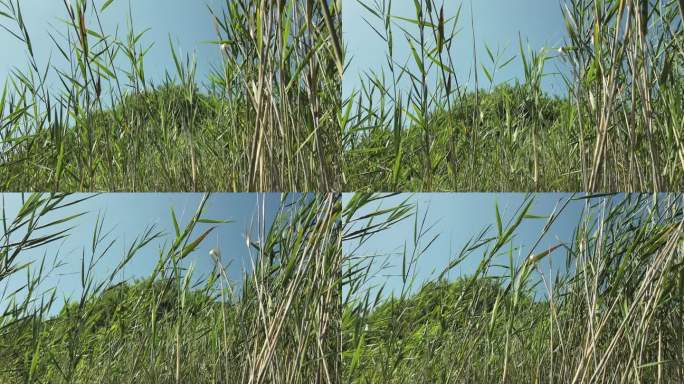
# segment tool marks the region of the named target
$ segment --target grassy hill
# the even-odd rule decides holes
[[[526,87],[519,85],[500,85],[489,92],[483,92],[478,95],[478,108],[475,103],[475,92],[466,93],[450,110],[440,109],[430,113],[427,120],[430,131],[429,144],[425,143],[424,129],[414,123],[400,132],[384,129],[378,129],[360,133],[355,139],[347,156],[347,175],[354,175],[350,179],[360,190],[423,190],[425,181],[426,153],[425,146],[429,145],[430,166],[432,170],[432,188],[437,191],[464,190],[493,191],[527,191],[539,189],[542,185],[545,190],[582,190],[582,175],[577,168],[580,158],[578,149],[579,133],[569,128],[564,119],[573,114],[574,107],[568,100],[542,95],[537,101],[540,107],[536,112],[528,99]],[[533,144],[543,149],[538,152],[539,173],[536,184],[531,175],[535,164],[531,155]],[[535,144],[532,141],[532,122],[542,127],[536,134]],[[401,148],[397,158],[396,148]],[[379,167],[373,164],[387,164]]]
[[[209,347],[221,337],[219,332],[223,310],[231,321],[231,330],[240,329],[234,325],[235,311],[234,306],[222,306],[204,292],[187,293],[183,299],[174,283],[142,281],[137,283],[119,285],[85,301],[66,304],[57,316],[41,321],[18,321],[0,331],[0,354],[5,364],[0,377],[5,383],[24,382],[29,378],[29,382],[152,382],[173,382],[173,371],[176,326],[181,320],[185,331],[190,336],[183,343],[184,350],[190,351],[183,369],[184,376],[211,378],[220,376],[214,359],[207,359],[213,352]],[[240,350],[231,333],[230,345],[233,349],[226,355],[238,355]],[[42,357],[32,365],[35,350]],[[203,345],[206,349],[204,357],[199,354]],[[40,340],[40,346],[36,346],[36,340]]]

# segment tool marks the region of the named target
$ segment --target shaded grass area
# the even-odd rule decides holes
[[[15,218],[7,218],[11,224],[5,232],[0,262],[0,283],[11,278],[16,282],[26,275],[26,282],[15,291],[2,291],[0,314],[0,380],[4,383],[175,383],[198,382],[225,383],[338,383],[341,370],[339,328],[340,309],[339,288],[339,222],[340,206],[338,196],[330,194],[284,198],[281,208],[268,232],[250,241],[251,269],[244,272],[241,281],[230,281],[226,275],[230,261],[220,257],[220,250],[214,248],[206,258],[213,257],[214,267],[209,276],[199,276],[187,259],[207,237],[213,227],[199,231],[198,225],[231,225],[204,218],[205,197],[187,226],[179,228],[173,215],[175,234],[157,250],[159,261],[150,276],[138,281],[120,281],[118,273],[134,258],[155,256],[150,242],[165,235],[150,227],[130,244],[125,244],[126,253],[110,274],[95,273],[97,266],[104,258],[114,258],[111,248],[120,241],[104,229],[104,220],[98,219],[91,244],[85,244],[81,273],[82,291],[65,303],[45,281],[59,271],[59,264],[74,261],[57,254],[54,263],[45,260],[27,264],[21,255],[30,247],[44,247],[57,241],[65,232],[44,232],[48,223],[40,219],[48,212],[56,213],[66,204],[79,203],[67,196],[32,195]],[[10,241],[25,231],[28,235],[20,241]],[[233,255],[237,250],[223,250]]]
[[[372,278],[384,272],[373,272],[382,258],[351,252],[345,254],[345,285],[349,292],[343,299],[343,378],[349,382],[424,383],[507,382],[586,383],[677,382],[683,379],[684,244],[681,195],[667,196],[621,195],[613,198],[595,198],[590,201],[569,242],[532,254],[521,253],[515,241],[518,226],[526,220],[532,199],[528,200],[508,223],[497,220],[497,224],[482,230],[456,253],[442,273],[416,287],[415,270],[420,268],[422,253],[431,241],[425,230],[430,224],[417,217],[413,244],[406,247],[401,261],[403,286],[390,288]],[[411,213],[405,204],[370,214],[374,222],[361,223],[369,218],[358,217],[355,230],[346,234],[349,239],[363,232],[370,236],[382,236],[382,229]],[[470,258],[475,258],[476,272],[447,281],[446,275]],[[562,207],[547,218],[551,224],[562,211]],[[558,274],[549,274],[552,257]],[[566,261],[558,260],[564,252]]]
[[[531,51],[522,37],[514,53],[484,45],[486,55],[476,56],[480,45],[474,30],[477,19],[464,20],[468,10],[462,3],[427,0],[414,1],[415,16],[405,17],[392,14],[392,2],[358,0],[365,10],[370,31],[388,44],[382,68],[364,71],[344,104],[345,158],[344,173],[350,190],[389,191],[600,191],[609,192],[678,191],[684,181],[684,49],[684,4],[670,0],[624,1],[561,0],[566,33],[563,46]],[[522,63],[523,72],[519,83],[497,86],[499,73],[514,62]],[[551,76],[568,91],[558,98],[545,94],[543,84]],[[472,33],[472,52],[456,51],[455,42]],[[464,70],[456,65],[465,57],[474,57],[467,79],[456,75]],[[396,46],[409,47],[407,58],[398,57]],[[560,74],[549,71],[550,65],[563,69]]]
[[[334,191],[342,189],[338,169],[341,140],[337,118],[341,77],[338,52],[339,6],[320,0],[307,5],[294,1],[230,1],[207,12],[207,21],[216,27],[217,64],[206,79],[196,77],[196,57],[179,55],[170,39],[171,54],[167,64],[172,70],[155,83],[145,69],[145,57],[153,47],[145,42],[145,32],[129,22],[124,34],[104,30],[101,21],[111,3],[82,0],[65,4],[65,25],[53,39],[56,56],[46,62],[33,51],[31,39],[34,26],[25,25],[19,0],[0,1],[0,25],[25,45],[27,69],[15,69],[0,87],[0,189],[16,191],[285,191]]]

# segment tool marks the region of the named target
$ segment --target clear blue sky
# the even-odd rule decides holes
[[[473,14],[478,58],[478,64],[484,64],[491,69],[485,50],[486,43],[495,54],[497,47],[506,52],[504,60],[514,55],[519,56],[519,33],[536,52],[543,47],[553,48],[552,55],[562,44],[565,34],[565,27],[560,0],[477,0],[469,1],[455,0],[444,1],[445,18],[454,17],[460,4],[462,4],[461,17],[458,26],[459,33],[453,46],[457,76],[460,82],[473,84],[472,79],[473,58],[471,18]],[[386,64],[386,43],[364,22],[364,17],[373,23],[376,28],[382,29],[373,16],[355,0],[343,0],[343,33],[348,55],[353,58],[343,81],[343,91],[346,96],[358,83],[358,75],[371,69],[378,71]],[[394,28],[395,43],[394,48],[396,60],[403,65],[410,56],[410,50],[400,29]],[[517,58],[513,63],[495,76],[495,83],[523,77],[522,62]],[[415,19],[414,1],[409,0],[393,0],[393,15]],[[548,78],[543,85],[548,92],[561,93],[562,88],[559,79]],[[558,60],[547,62],[547,72],[558,72]],[[414,25],[401,21],[397,22],[412,32],[418,30]],[[480,70],[479,74],[481,87],[488,86],[484,73]],[[382,3],[383,0],[360,0],[366,4],[371,6],[375,2]]]
[[[155,43],[144,64],[149,78],[159,80],[166,71],[175,72],[168,44],[169,35],[179,51],[185,53],[197,52],[199,79],[204,79],[212,64],[221,60],[216,46],[206,43],[217,38],[206,5],[218,10],[225,6],[226,0],[147,0],[143,1],[115,0],[102,16],[105,31],[112,34],[118,29],[120,38],[125,38],[129,4],[132,8],[134,28],[138,31],[150,28],[142,40],[145,44]],[[546,46],[557,48],[564,38],[564,25],[559,2],[551,0],[474,0],[473,6],[479,62],[486,63],[485,42],[493,49],[506,49],[507,57],[518,54],[518,32],[536,49]],[[342,84],[346,94],[356,85],[360,73],[371,68],[378,69],[385,63],[385,45],[362,19],[370,14],[354,0],[343,0],[343,35],[348,52],[353,59]],[[40,65],[44,66],[51,56],[57,66],[65,65],[49,36],[53,34],[58,41],[64,41],[56,32],[63,33],[67,27],[59,20],[67,17],[63,2],[58,0],[21,0],[21,7]],[[464,0],[459,33],[455,47],[459,77],[466,80],[472,71],[472,31],[470,27],[471,4]],[[0,28],[0,44],[3,48],[3,57],[0,61],[0,81],[4,82],[11,68],[26,68],[26,51],[23,45],[6,31]],[[413,2],[408,0],[394,0],[394,14],[413,18]],[[517,61],[495,77],[500,81],[505,81],[522,75],[521,62]],[[395,52],[401,63],[408,57],[408,47],[397,30]],[[445,1],[446,17],[453,16],[460,1]],[[0,18],[0,23],[16,31],[16,27],[8,19]],[[549,80],[545,85],[551,90],[560,85],[557,81]],[[555,71],[555,64],[549,63],[548,71]],[[105,1],[95,0],[99,8]],[[367,2],[382,0],[361,0]]]
[[[421,249],[436,235],[440,235],[420,258],[416,268],[416,281],[413,291],[417,290],[425,282],[436,278],[469,240],[491,225],[489,235],[496,236],[496,204],[498,204],[504,227],[522,205],[526,195],[519,193],[461,193],[455,194],[426,193],[413,195],[404,194],[381,200],[379,204],[385,207],[391,207],[409,198],[409,202],[416,205],[419,218],[426,214],[426,227],[434,226],[423,239]],[[390,229],[374,236],[357,250],[356,256],[377,255],[374,271],[375,277],[366,288],[376,291],[373,287],[385,284],[384,292],[398,294],[401,289],[402,254],[405,245],[409,255],[413,247],[413,234],[414,222],[412,218],[395,225]],[[560,243],[569,243],[585,206],[585,200],[575,200],[570,202],[533,251],[540,252]],[[537,241],[546,223],[546,219],[526,219],[520,226],[515,234],[514,245],[520,249],[513,254],[518,264],[529,254],[531,246]],[[548,216],[556,209],[560,209],[573,194],[546,193],[534,195],[534,202],[529,213]],[[450,271],[448,278],[452,279],[473,274],[482,258],[483,247],[473,253],[456,268]],[[555,272],[565,264],[565,250],[560,249],[539,264],[547,277],[550,263]],[[344,252],[348,252],[358,243],[353,242],[344,244]],[[504,264],[508,263],[507,255],[495,260]],[[364,212],[376,209],[378,205],[369,205]],[[344,195],[343,204],[348,201],[350,195]]]
[[[198,79],[205,79],[211,64],[219,62],[220,56],[217,47],[206,42],[217,40],[214,27],[207,5],[215,9],[225,8],[226,0],[114,0],[101,16],[105,31],[112,35],[118,30],[119,39],[126,41],[126,28],[130,2],[132,10],[134,28],[138,32],[150,28],[141,41],[145,44],[155,43],[147,57],[145,67],[148,77],[155,80],[162,78],[166,70],[173,75],[175,70],[169,46],[169,34],[179,53],[185,54],[196,52],[198,65]],[[64,65],[64,60],[49,36],[53,34],[59,42],[65,41],[58,33],[66,33],[67,27],[61,20],[68,18],[63,0],[20,0],[22,13],[28,28],[40,66],[44,67],[51,56],[57,66]],[[0,87],[4,82],[10,70],[16,67],[23,69],[27,67],[26,48],[5,30],[0,28],[0,45],[3,51],[0,63]],[[0,16],[0,24],[18,30],[11,21]],[[100,8],[104,1],[96,0],[95,4]],[[0,5],[0,12],[5,10]]]
[[[67,239],[44,247],[24,252],[17,261],[17,265],[39,260],[45,255],[48,266],[55,260],[62,265],[44,281],[43,288],[58,287],[57,298],[81,294],[80,273],[82,251],[89,258],[94,225],[99,214],[104,216],[104,232],[112,231],[109,240],[116,239],[116,243],[96,268],[96,282],[109,276],[113,268],[120,262],[136,236],[140,235],[149,225],[156,225],[157,230],[165,233],[164,237],[142,249],[124,269],[118,280],[142,278],[149,276],[159,259],[159,251],[166,241],[167,250],[175,236],[170,210],[175,210],[181,229],[192,218],[202,198],[202,194],[102,194],[79,204],[54,213],[42,220],[43,225],[55,219],[82,212],[88,213],[68,224],[52,228],[53,231],[75,226]],[[223,193],[211,195],[205,208],[204,218],[220,220],[231,220],[231,223],[221,224],[206,238],[204,242],[187,260],[194,265],[196,276],[207,275],[214,266],[208,253],[211,248],[220,248],[224,265],[230,264],[227,273],[231,280],[239,284],[243,271],[251,270],[250,254],[247,248],[245,235],[251,233],[252,242],[258,240],[259,208],[263,202],[267,231],[280,205],[281,194],[256,194]],[[12,221],[21,205],[21,194],[2,194],[7,218]],[[6,282],[0,283],[0,296],[7,282],[10,288],[26,283],[26,272],[15,275]],[[193,240],[211,225],[198,224],[191,238]],[[71,196],[69,202],[87,195],[78,194]],[[256,256],[252,248],[252,258]],[[297,196],[291,195],[290,200]]]

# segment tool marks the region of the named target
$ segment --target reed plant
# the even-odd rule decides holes
[[[553,212],[543,216],[534,215],[534,196],[529,196],[509,220],[503,220],[497,207],[492,225],[479,231],[456,251],[442,271],[426,281],[418,281],[416,271],[421,268],[422,255],[434,240],[430,221],[410,204],[376,206],[368,203],[363,209],[355,209],[357,201],[383,198],[358,197],[346,207],[353,230],[345,231],[343,319],[343,378],[345,382],[428,383],[494,382],[587,383],[678,382],[684,378],[683,332],[684,287],[682,263],[684,248],[682,195],[624,195],[611,196],[573,196],[560,203]],[[414,220],[414,232],[398,256],[370,255],[361,252],[360,245],[371,237],[384,236],[383,231],[398,220]],[[584,210],[568,240],[541,251],[536,247],[567,208],[569,200],[584,199]],[[524,221],[545,219],[545,224],[533,244],[519,244],[516,238]],[[376,277],[387,275],[386,262],[401,266],[399,286],[388,287]],[[465,263],[476,267],[472,274],[453,274]]]
[[[77,0],[64,2],[65,27],[55,28],[52,39],[55,56],[48,60],[35,52],[31,37],[38,26],[27,25],[20,0],[0,1],[1,32],[10,34],[24,44],[28,67],[16,69],[0,84],[0,189],[16,191],[271,191],[333,191],[341,189],[337,170],[341,142],[337,118],[341,77],[340,4],[326,1],[227,1],[207,11],[207,23],[215,24],[217,57],[198,60],[218,61],[207,78],[197,78],[197,57],[180,53],[170,41],[148,42],[143,28],[132,23],[133,4],[125,33],[106,30],[102,22],[114,1]],[[171,51],[166,74],[152,79],[145,66],[150,51],[168,43]]]
[[[479,40],[476,31],[477,19],[462,2],[415,0],[411,16],[393,14],[393,0],[356,0],[364,10],[369,31],[386,43],[385,56],[377,61],[385,65],[344,80],[356,85],[344,99],[345,176],[349,190],[390,191],[596,191],[612,192],[677,191],[684,182],[682,93],[684,85],[684,34],[682,26],[684,6],[681,1],[655,0],[559,0],[565,22],[565,37],[561,47],[546,47],[536,52],[528,48],[524,37],[519,35],[519,49],[511,54]],[[518,80],[501,83],[496,74],[517,61],[523,69]],[[564,91],[555,96],[544,92],[543,82],[551,80],[563,86]],[[473,38],[472,50],[456,49],[458,40]],[[409,53],[405,59],[396,52],[401,45]]]
[[[53,261],[27,263],[23,255],[25,249],[42,247],[68,234],[63,229],[50,234],[51,223],[39,223],[41,214],[58,215],[60,207],[78,203],[73,197],[37,195],[28,198],[15,218],[6,217],[8,225],[3,240],[1,287],[10,279],[17,283],[26,272],[27,282],[10,292],[2,290],[0,320],[0,380],[4,383],[170,383],[202,382],[217,383],[312,383],[338,383],[341,372],[339,326],[340,301],[339,265],[341,256],[339,231],[341,208],[338,196],[333,194],[285,196],[273,222],[265,223],[263,208],[259,208],[255,232],[248,240],[249,264],[239,282],[228,279],[227,267],[240,250],[213,249],[210,255],[195,255],[216,226],[231,225],[226,222],[210,219],[205,206],[209,196],[203,198],[195,214],[183,226],[172,210],[173,233],[163,233],[151,225],[126,247],[119,262],[105,276],[97,266],[107,260],[117,260],[114,251],[122,241],[106,229],[106,218],[99,217],[93,231],[92,243],[84,245],[81,273],[81,293],[65,301],[55,287],[47,285],[63,263],[73,262],[57,252]],[[134,258],[153,256],[157,252],[158,264],[148,276],[136,281],[122,280],[119,272]],[[188,261],[191,256],[213,260],[214,269],[206,276],[197,274],[194,263]],[[71,218],[61,218],[53,222],[64,225]]]

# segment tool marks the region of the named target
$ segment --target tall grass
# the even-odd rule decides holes
[[[341,372],[339,357],[339,266],[341,255],[339,234],[341,209],[338,195],[320,195],[284,196],[282,205],[268,232],[263,210],[259,212],[258,237],[250,239],[248,244],[252,263],[239,282],[229,280],[221,253],[233,255],[240,250],[212,250],[214,268],[208,276],[198,276],[188,259],[207,238],[214,226],[228,224],[205,218],[206,196],[186,226],[179,226],[176,216],[172,215],[175,232],[169,236],[150,226],[132,242],[116,267],[106,277],[94,272],[96,267],[104,258],[115,258],[113,245],[121,242],[105,229],[104,218],[99,218],[93,230],[92,244],[85,244],[81,273],[82,294],[63,304],[53,288],[46,285],[46,278],[57,272],[47,267],[50,263],[26,265],[22,258],[23,250],[46,245],[67,233],[37,234],[33,229],[48,230],[49,223],[40,224],[40,216],[48,212],[57,213],[62,205],[77,203],[65,196],[31,195],[15,218],[6,217],[8,226],[3,237],[1,283],[10,277],[19,282],[22,270],[27,271],[28,283],[14,292],[3,292],[1,303],[10,304],[0,315],[0,379],[3,383],[38,382],[73,383],[165,383],[169,382],[246,383],[337,383]],[[120,281],[118,272],[141,253],[153,254],[152,241],[169,238],[158,251],[158,262],[151,275],[140,281]],[[55,259],[58,264],[75,261],[58,254]],[[199,231],[199,223],[209,229]]]
[[[344,258],[345,292],[343,311],[343,380],[354,383],[379,382],[396,383],[499,382],[589,383],[678,382],[684,379],[683,329],[684,309],[684,220],[681,195],[633,195],[586,198],[585,209],[568,243],[560,243],[544,251],[532,253],[536,244],[526,244],[524,254],[515,239],[521,224],[532,217],[533,197],[529,197],[508,222],[502,221],[498,210],[493,225],[479,232],[456,253],[440,275],[418,287],[415,272],[421,265],[421,256],[432,241],[428,230],[430,223],[411,211],[412,206],[405,204],[369,212],[350,208],[355,230],[347,232]],[[403,284],[392,291],[374,279],[376,273],[384,274],[380,258],[358,252],[359,236],[383,236],[382,230],[394,222],[412,217],[415,221],[413,238],[408,240],[401,263]],[[450,280],[445,277],[468,260],[476,266],[475,273]],[[547,216],[539,241],[567,207],[566,201]]]
[[[684,3],[664,0],[560,0],[565,22],[566,39],[562,47],[548,47],[536,52],[529,49],[521,36],[517,55],[484,46],[485,57],[477,57],[482,44],[475,31],[477,20],[460,2],[414,0],[415,17],[394,16],[391,0],[356,0],[365,10],[370,33],[376,33],[387,45],[382,70],[363,73],[359,79],[346,80],[358,85],[345,101],[345,174],[350,190],[370,190],[567,191],[654,191],[677,190],[684,182],[684,157],[682,97],[684,90],[684,42],[682,26]],[[515,62],[522,64],[523,71],[520,82],[497,84],[497,73]],[[551,75],[568,90],[562,97],[546,95],[541,83]],[[456,42],[466,36],[474,40],[472,51],[456,51]],[[462,68],[463,56],[473,60],[468,79],[457,76],[468,68]],[[548,70],[552,64],[569,70],[555,75]],[[399,45],[410,52],[405,60],[396,53]]]
[[[32,34],[38,26],[26,25],[19,0],[1,0],[0,5],[0,26],[24,44],[28,65],[26,69],[15,69],[0,87],[0,186],[3,190],[108,191],[301,190],[332,191],[341,189],[337,169],[340,148],[340,132],[337,120],[341,74],[340,5],[329,1],[226,1],[224,6],[207,11],[207,22],[215,25],[218,66],[205,80],[196,78],[196,57],[179,53],[170,41],[147,43],[144,29],[132,23],[132,9],[125,34],[105,30],[102,21],[113,1],[76,0],[64,2],[65,29],[58,29],[52,38],[56,56],[47,62],[33,50]],[[155,83],[146,71],[145,60],[151,49],[170,44],[169,69],[164,79]]]

